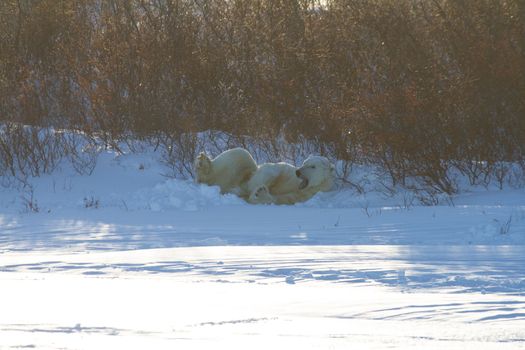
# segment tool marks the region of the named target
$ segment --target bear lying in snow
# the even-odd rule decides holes
[[[246,183],[257,170],[257,164],[249,152],[242,148],[233,148],[222,153],[212,160],[206,154],[202,152],[196,157],[194,165],[197,183],[203,183],[211,186],[216,185],[220,187],[222,194],[227,193],[233,193],[243,197],[247,197],[248,193],[245,187]]]
[[[234,148],[224,152],[212,160],[206,154],[201,152],[195,161],[196,182],[219,186],[222,194],[227,193],[233,193],[253,204],[292,204],[308,200],[319,191],[328,191],[332,188],[334,179],[334,167],[327,158],[319,156],[309,156],[299,168],[287,163],[265,163],[258,167],[250,153],[242,148]]]
[[[255,204],[261,203],[290,204],[306,201],[320,191],[328,191],[332,188],[334,179],[335,171],[334,167],[327,158],[319,156],[310,156],[304,162],[300,168],[294,166],[287,163],[268,163],[260,165],[248,182],[246,186],[249,193],[248,202]]]

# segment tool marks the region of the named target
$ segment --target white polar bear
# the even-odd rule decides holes
[[[196,182],[206,184],[212,186],[219,186],[222,194],[227,193],[233,193],[243,197],[248,197],[248,193],[245,186],[247,182],[257,170],[257,164],[249,152],[242,148],[236,148],[225,151],[212,160],[206,154],[202,152],[196,157],[194,165]]]
[[[331,164],[327,158],[319,156],[310,156],[304,162],[300,168],[294,166],[287,163],[268,163],[260,165],[255,173],[248,182],[247,187],[249,193],[248,202],[255,204],[261,203],[288,204],[292,204],[305,201],[309,199],[319,191],[329,191],[333,186],[335,175],[335,166]]]

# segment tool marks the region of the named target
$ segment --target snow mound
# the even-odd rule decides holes
[[[137,206],[133,209],[149,209],[153,211],[161,211],[175,209],[190,211],[194,211],[216,206],[233,205],[248,205],[242,199],[232,194],[221,195],[219,186],[209,186],[195,183],[189,180],[170,179],[151,188],[139,190],[133,196],[132,202]]]

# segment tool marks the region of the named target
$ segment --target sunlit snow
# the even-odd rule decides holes
[[[198,185],[189,180],[167,178],[154,153],[121,156],[108,151],[102,155],[92,176],[81,176],[65,166],[50,175],[31,180],[32,188],[0,188],[0,349],[204,349],[208,348],[279,349],[516,349],[525,346],[525,194],[523,188],[467,188],[446,204],[435,206],[407,205],[407,192],[390,197],[369,190],[362,195],[345,186],[293,206],[249,205],[233,195],[221,196],[217,188]],[[29,211],[23,198],[30,195],[38,203],[38,212]]]

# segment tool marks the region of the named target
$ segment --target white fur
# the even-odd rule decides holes
[[[255,173],[248,182],[247,189],[250,194],[247,201],[255,204],[260,203],[291,204],[308,200],[319,191],[328,191],[332,188],[334,179],[334,166],[329,162],[327,158],[318,156],[310,156],[304,161],[303,165],[299,168],[287,163],[267,163],[260,165]]]
[[[222,193],[233,193],[243,197],[247,197],[245,184],[257,170],[257,164],[249,152],[242,148],[233,148],[222,153],[212,160],[202,151],[195,160],[194,166],[195,170],[196,183],[203,183],[212,186],[216,185],[220,187]]]

